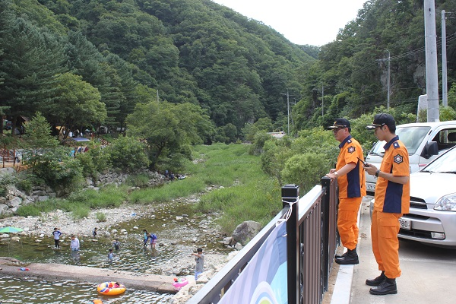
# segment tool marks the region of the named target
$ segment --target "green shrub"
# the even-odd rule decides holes
[[[130,175],[127,180],[127,184],[132,186],[135,187],[148,187],[149,177],[147,174],[139,174],[137,175]]]
[[[120,206],[125,199],[127,195],[127,187],[117,187],[110,185],[102,188],[98,191],[91,189],[80,191],[74,192],[68,197],[68,201],[73,205],[81,205],[86,206],[93,209],[101,208],[116,207]]]
[[[88,177],[96,179],[98,173],[92,157],[89,153],[79,153],[75,155],[82,167],[82,174],[84,177]]]
[[[90,210],[91,209],[87,206],[80,204],[76,205],[72,205],[70,208],[74,218],[77,219],[82,219],[88,217]]]
[[[137,139],[130,137],[120,137],[113,141],[110,146],[104,149],[109,152],[110,156],[110,160],[113,168],[116,168],[125,171],[130,172],[134,172],[141,169],[148,167],[148,158],[145,152],[145,145]]]
[[[6,194],[6,187],[9,185],[14,185],[17,181],[16,177],[14,175],[8,174],[3,174],[0,178],[0,195],[3,196]]]
[[[296,184],[300,186],[300,192],[304,194],[313,188],[315,185],[320,184],[320,180],[325,174],[329,172],[329,168],[326,155],[311,153],[293,155],[291,158],[287,160],[285,167],[282,173],[285,183]]]
[[[112,167],[110,159],[110,152],[100,146],[96,146],[88,150],[89,151],[83,154],[87,154],[91,157],[95,171],[98,172],[103,172]]]
[[[33,187],[33,182],[29,179],[22,179],[24,180],[19,180],[16,185],[18,189],[25,192],[26,193],[30,193]]]
[[[32,172],[39,178],[43,179],[45,183],[57,191],[62,195],[67,194],[82,188],[83,183],[82,168],[79,161],[70,156],[69,148],[60,147],[56,149],[45,151],[45,153],[35,155],[31,157],[30,163]]]
[[[97,222],[106,222],[107,218],[106,220],[106,216],[105,214],[101,212],[97,212],[96,214]]]
[[[20,206],[15,213],[16,215],[25,217],[30,216],[38,216],[40,215],[42,211],[40,207],[33,204],[29,204],[29,205]]]

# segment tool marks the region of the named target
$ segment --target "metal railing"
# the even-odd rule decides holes
[[[186,303],[191,304],[202,304],[217,303],[233,283],[264,242],[275,227],[277,222],[287,216],[287,257],[288,303],[315,304],[321,303],[324,293],[328,288],[329,275],[336,249],[339,242],[336,227],[337,200],[336,183],[332,183],[328,177],[323,177],[320,185],[315,187],[299,200],[299,188],[296,192],[296,197],[290,196],[284,197],[284,209],[270,222],[219,272],[194,296]],[[285,193],[293,193],[293,189],[287,188]],[[284,196],[284,188],[282,188],[282,196]],[[291,208],[291,214],[287,211]]]

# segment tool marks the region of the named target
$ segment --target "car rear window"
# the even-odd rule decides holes
[[[396,130],[396,135],[398,135],[400,140],[404,143],[410,155],[415,153],[419,146],[422,142],[427,133],[429,132],[430,128],[429,126],[414,126],[412,127],[398,127]],[[374,146],[370,152],[370,154],[383,154],[384,150],[383,146],[385,145],[386,141],[378,141]]]

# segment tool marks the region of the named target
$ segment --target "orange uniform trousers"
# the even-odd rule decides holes
[[[359,229],[357,224],[358,214],[362,199],[362,197],[355,198],[339,198],[338,214],[338,218],[337,223],[339,233],[343,246],[351,250],[355,249],[358,243]]]
[[[397,236],[400,228],[399,219],[402,215],[398,213],[387,213],[374,210],[372,216],[371,234],[372,238],[372,247],[375,258],[378,264],[378,269],[385,272],[385,277],[392,279],[399,277],[401,274],[401,270],[399,264],[399,242]]]

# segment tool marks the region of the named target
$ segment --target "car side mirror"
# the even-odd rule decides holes
[[[421,156],[427,159],[434,155],[438,155],[438,145],[436,141],[430,141],[428,142],[427,142],[421,154]]]

